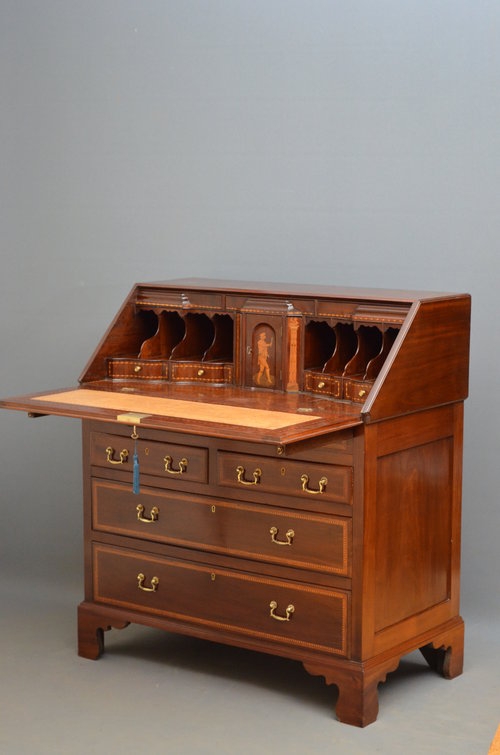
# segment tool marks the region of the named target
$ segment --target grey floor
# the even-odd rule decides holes
[[[320,753],[395,753],[486,754],[500,720],[499,670],[500,636],[495,626],[467,621],[466,666],[463,676],[449,682],[432,673],[418,653],[407,657],[379,690],[380,709],[378,721],[363,730],[340,724],[334,717],[335,687],[327,687],[322,679],[310,677],[298,663],[135,626],[106,633],[106,654],[97,662],[80,659],[75,651],[76,605],[80,599],[80,588],[6,582],[0,589],[0,752],[4,755],[108,753],[242,754],[273,753],[301,754]]]

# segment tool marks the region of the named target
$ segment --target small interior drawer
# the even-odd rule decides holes
[[[101,544],[94,544],[93,556],[94,568],[94,601],[123,607],[202,626],[207,630],[223,630],[283,644],[302,647],[339,655],[347,655],[348,592],[292,583],[281,580],[261,577],[236,570],[185,562]]]
[[[312,392],[327,395],[336,398],[342,398],[343,387],[342,384],[342,378],[319,372],[306,371],[304,374],[305,378],[305,390]]]
[[[246,491],[276,493],[297,496],[306,501],[312,500],[345,503],[352,503],[352,467],[323,464],[306,461],[299,461],[246,455],[230,452],[219,452],[217,459],[218,483],[222,486]]]
[[[131,378],[145,380],[159,380],[168,376],[167,370],[169,366],[160,360],[153,360],[135,359],[137,360],[113,358],[108,360],[108,377],[118,379],[129,379]]]
[[[370,391],[373,386],[373,381],[368,381],[360,379],[345,379],[344,386],[344,398],[351,401],[359,403],[364,403],[367,398]]]
[[[233,365],[221,363],[217,364],[211,364],[204,362],[178,362],[172,361],[170,368],[170,376],[172,381],[177,382],[193,382],[223,384],[231,383],[233,379]]]
[[[119,482],[94,479],[92,483],[92,521],[94,530],[222,553],[229,555],[350,577],[351,519],[346,517],[334,517],[221,500],[143,487],[138,495],[133,493],[131,485]]]
[[[208,449],[177,444],[152,441],[139,438],[136,442],[141,474],[159,475],[165,481],[177,480],[204,483],[208,482]],[[108,434],[94,431],[91,435],[91,464],[109,469],[114,469],[131,472],[133,467],[134,440],[130,437]]]

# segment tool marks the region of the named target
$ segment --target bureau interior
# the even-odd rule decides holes
[[[303,312],[293,303],[277,306],[276,302],[263,304],[259,316],[252,301],[252,307],[235,307],[229,312],[222,309],[215,312],[191,306],[185,309],[148,308],[148,305],[136,306],[128,323],[125,336],[117,340],[116,349],[106,357],[106,377],[117,380],[132,379],[155,381],[192,382],[198,380],[215,384],[245,384],[242,365],[247,357],[255,354],[252,370],[259,371],[266,360],[280,360],[275,354],[269,355],[274,342],[282,341],[288,354],[295,353],[286,364],[272,366],[275,371],[296,372],[297,376],[293,389],[322,394],[330,398],[359,401],[364,398],[380,371],[393,345],[404,317],[395,325],[384,322],[379,313],[379,321],[356,321],[356,311],[362,304],[354,302],[344,303],[341,318],[310,316],[310,303],[302,303]],[[292,389],[276,380],[261,380],[257,387]],[[299,335],[293,340],[290,335],[292,321]],[[255,336],[264,333],[264,352],[260,351],[262,342]],[[337,379],[325,383],[324,376]]]

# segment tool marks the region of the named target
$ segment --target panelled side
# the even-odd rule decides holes
[[[373,428],[377,443],[372,448],[371,479],[366,479],[366,488],[372,495],[365,497],[364,548],[364,643],[363,654],[365,658],[386,651],[454,618],[458,618],[459,598],[462,428],[462,403],[378,424]]]

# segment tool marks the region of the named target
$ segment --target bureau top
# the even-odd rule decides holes
[[[245,281],[189,277],[156,282],[136,284],[144,289],[151,287],[160,289],[187,290],[233,294],[243,293],[248,295],[253,294],[259,296],[288,297],[325,298],[331,299],[362,300],[369,302],[386,302],[409,304],[419,301],[428,301],[469,296],[461,293],[411,290],[383,289],[367,287],[354,287],[312,284]]]

